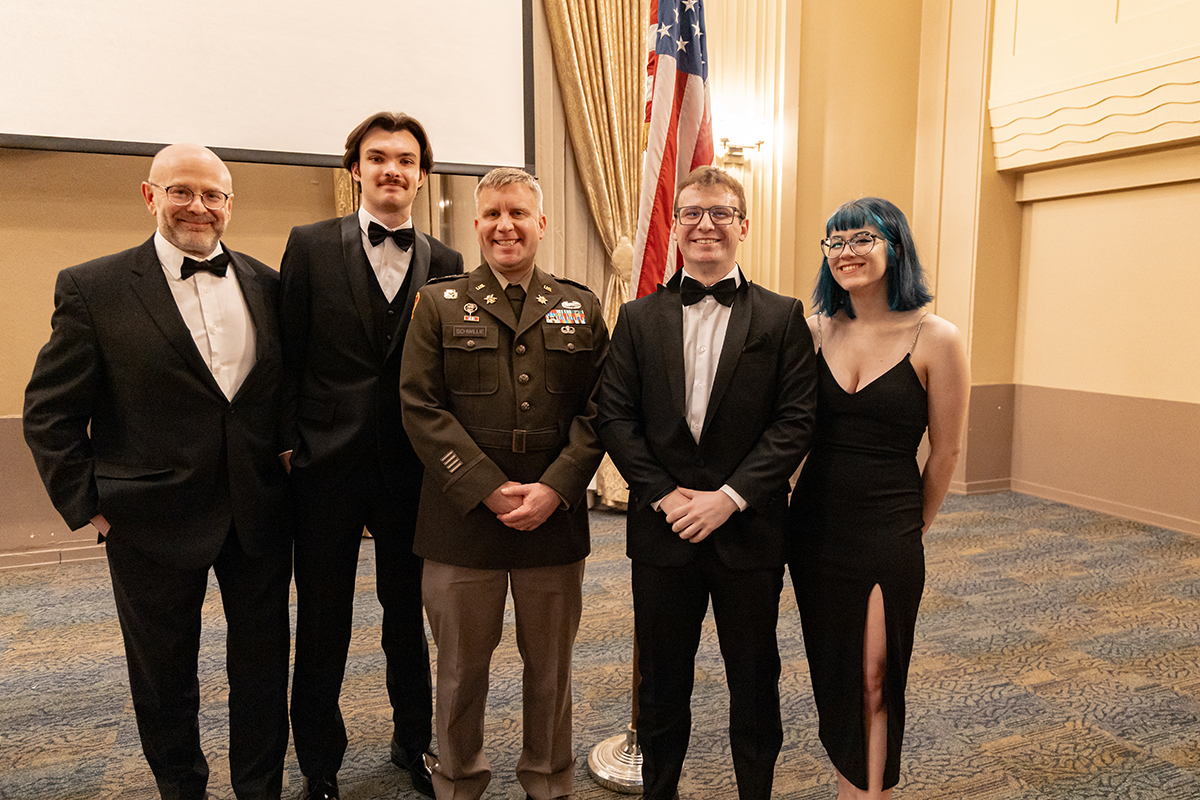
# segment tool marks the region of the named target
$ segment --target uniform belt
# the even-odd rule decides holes
[[[546,450],[554,448],[560,444],[559,431],[557,427],[534,429],[498,429],[466,427],[467,432],[480,448],[509,449],[515,453],[522,453],[533,450]]]

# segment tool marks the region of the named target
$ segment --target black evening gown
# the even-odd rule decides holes
[[[905,692],[918,608],[924,586],[925,570],[922,537],[922,481],[915,455],[928,422],[927,395],[911,364],[910,353],[880,377],[850,394],[837,383],[822,353],[818,353],[818,406],[815,439],[792,498],[789,564],[801,617],[805,646],[818,713],[820,738],[835,767],[858,788],[867,789],[865,729],[862,710],[863,636],[868,598],[875,585],[881,586],[885,610],[888,665],[884,693],[887,710],[887,751],[883,788],[897,784],[905,715]]]

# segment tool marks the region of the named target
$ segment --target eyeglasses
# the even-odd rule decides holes
[[[833,237],[822,239],[820,243],[824,255],[829,259],[833,259],[842,255],[844,247],[848,245],[853,254],[863,256],[872,251],[877,241],[884,241],[883,237],[867,232],[863,232],[854,235],[848,242],[840,237]]]
[[[692,206],[681,207],[675,210],[676,218],[681,225],[692,226],[700,223],[707,212],[712,225],[725,226],[732,224],[737,216],[743,215],[738,209],[728,206],[718,205],[707,208]]]
[[[190,205],[197,193],[185,186],[174,186],[164,187],[147,181],[149,185],[163,190],[166,194],[169,201],[175,205],[184,206]],[[219,210],[225,207],[228,201],[234,195],[215,190],[208,190],[199,193],[203,205],[210,210]]]

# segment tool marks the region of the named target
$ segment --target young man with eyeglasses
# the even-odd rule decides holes
[[[774,766],[783,738],[777,685],[781,669],[775,634],[785,558],[784,543],[789,479],[810,447],[815,413],[815,355],[801,303],[748,282],[736,262],[737,248],[748,232],[744,190],[738,181],[720,169],[702,166],[687,176],[677,191],[673,232],[684,267],[654,293],[626,304],[620,311],[599,391],[598,413],[600,438],[630,486],[627,529],[640,674],[638,732],[643,757],[642,776],[646,800],[669,800],[676,795],[690,733],[694,662],[710,597],[730,690],[730,735],[734,768],[740,800],[767,800],[771,794]]]
[[[52,501],[72,530],[92,523],[104,541],[126,653],[131,693],[143,750],[163,799],[196,800],[207,797],[208,765],[200,743],[197,666],[203,605],[210,568],[217,575],[227,627],[226,662],[229,685],[229,759],[233,791],[239,800],[279,800],[288,738],[287,697],[291,547],[285,473],[279,461],[278,417],[281,356],[277,321],[278,275],[262,263],[222,246],[220,239],[233,212],[231,173],[214,153],[196,144],[175,144],[157,153],[141,191],[158,231],[139,247],[64,270],[58,275],[50,340],[39,354],[25,397],[24,432]]]

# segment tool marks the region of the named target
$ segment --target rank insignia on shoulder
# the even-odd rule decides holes
[[[458,295],[457,290],[452,288],[448,288],[444,290],[443,295],[445,299],[451,299],[449,300],[457,299]]]
[[[561,305],[562,308],[569,309],[581,309],[581,303],[577,301],[564,301]]]
[[[561,308],[556,308],[547,312],[544,319],[547,323],[559,325],[586,325],[586,316],[584,312],[576,310],[569,310]]]

